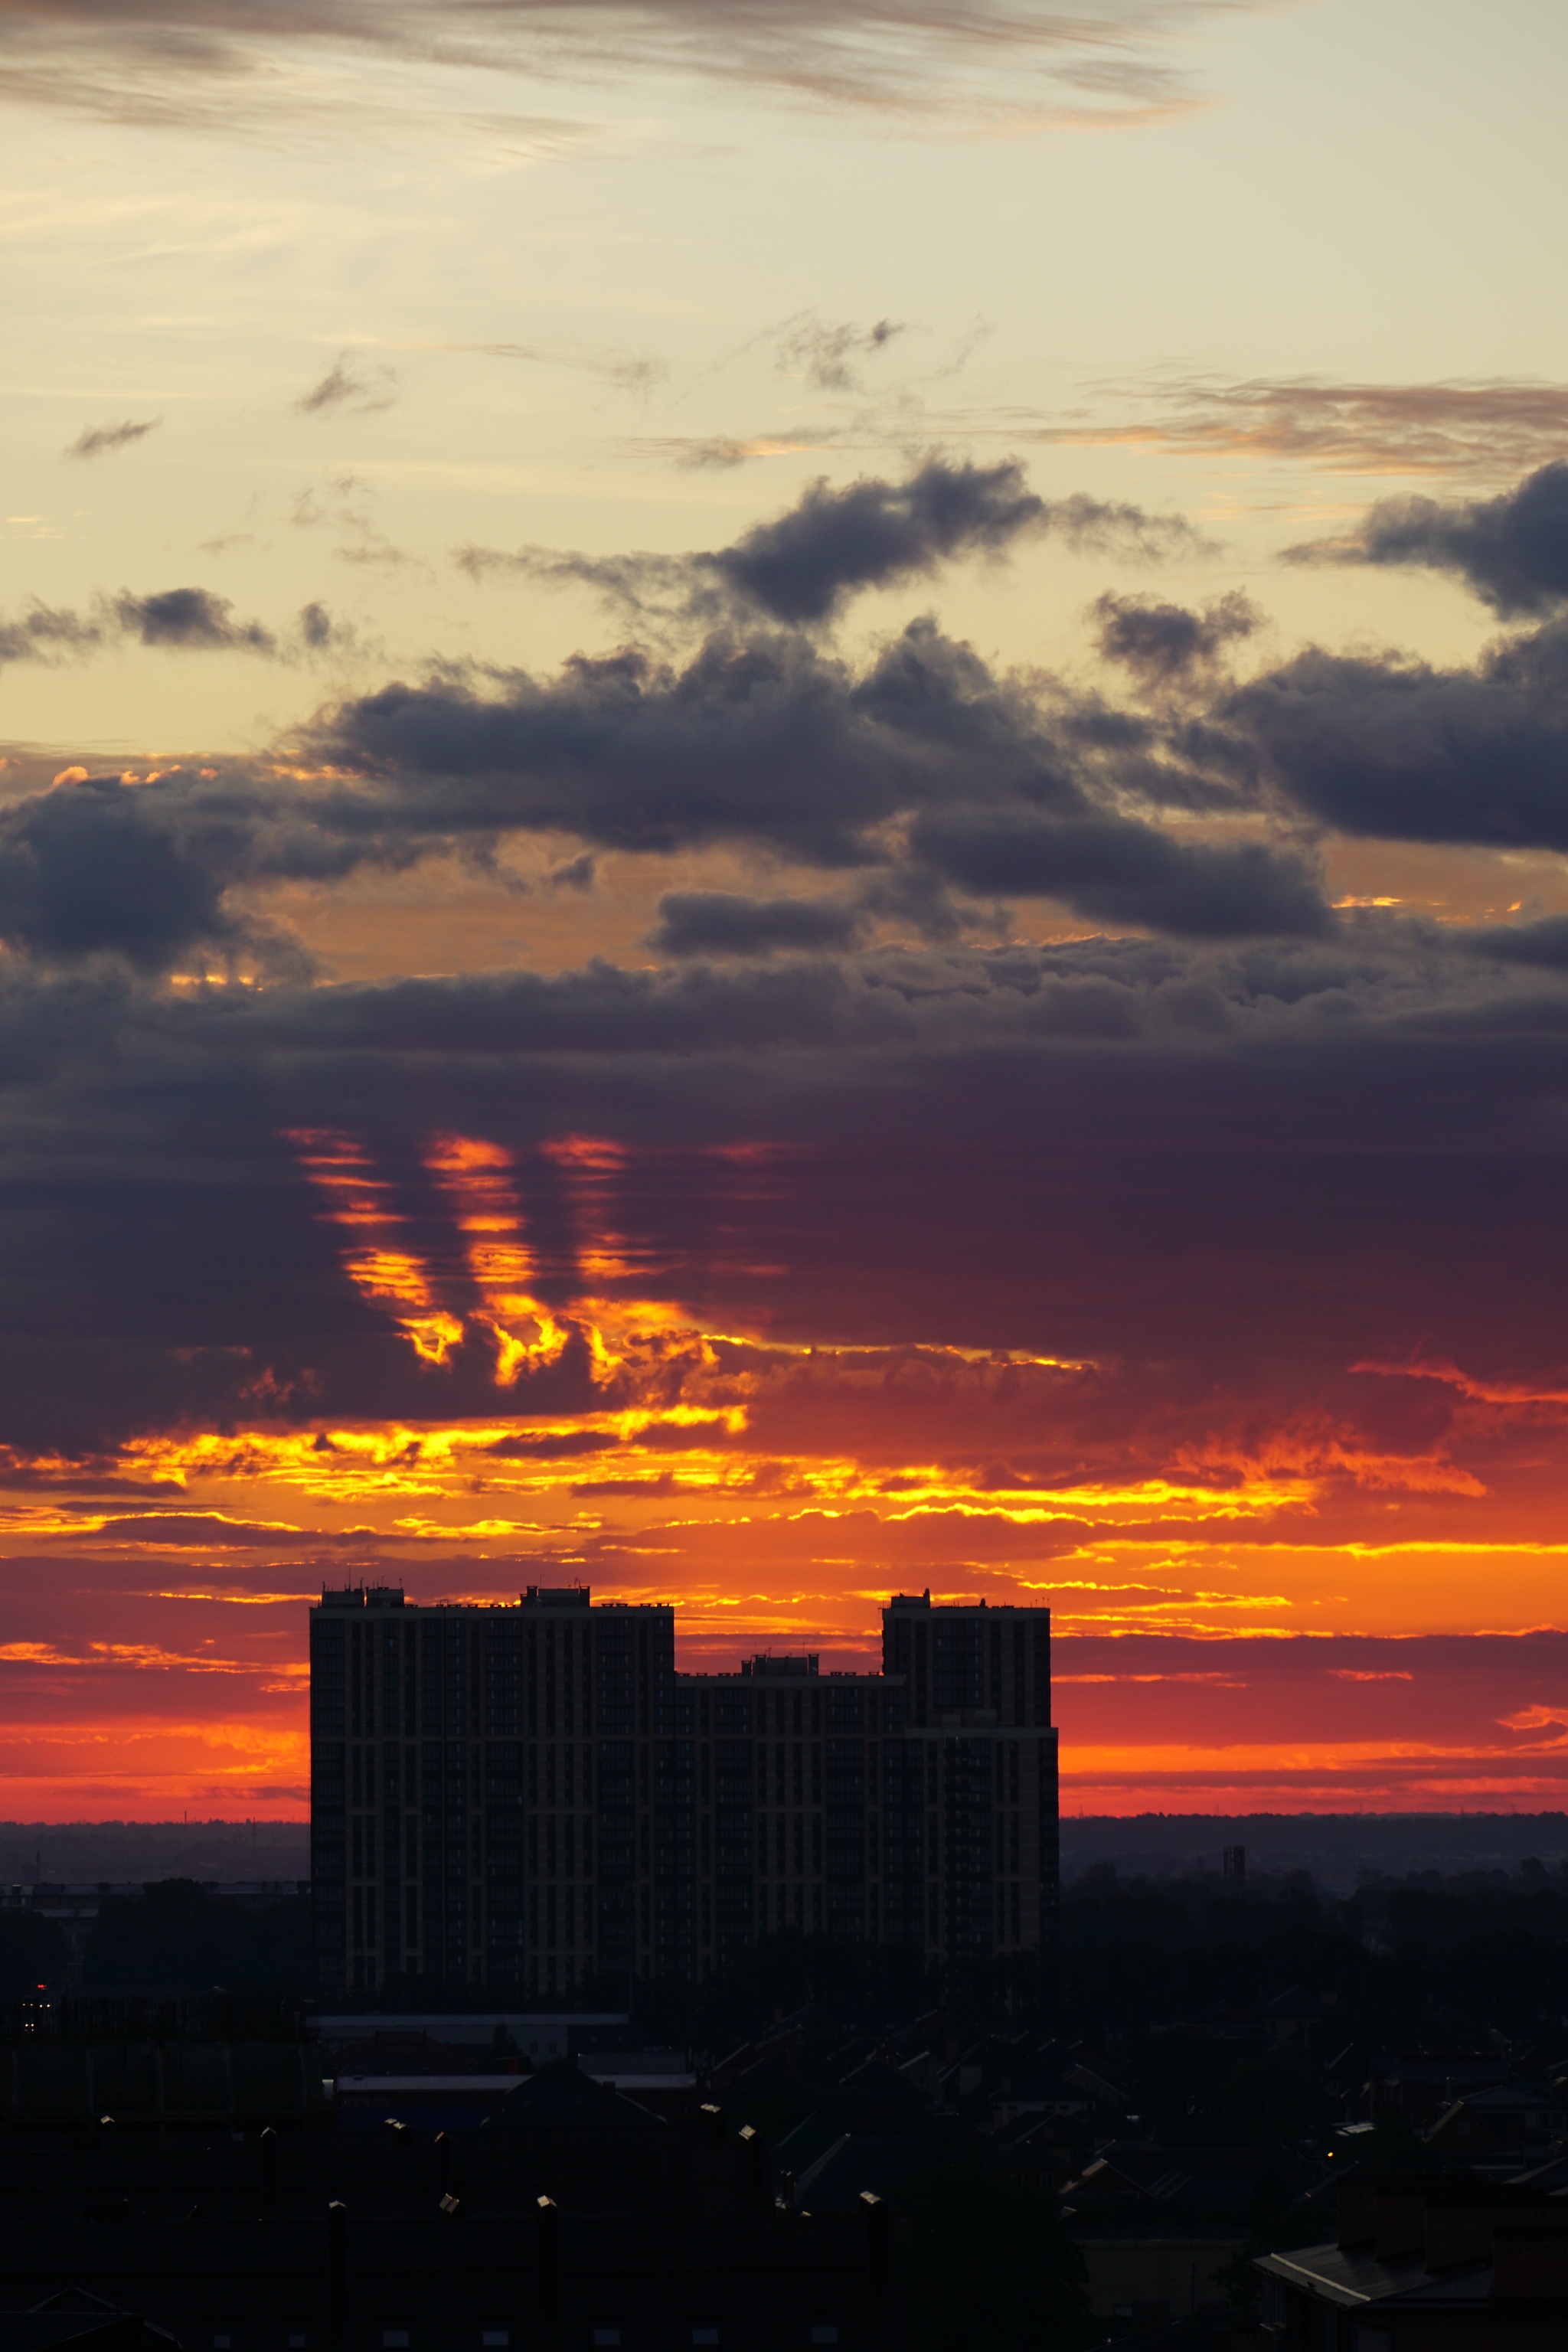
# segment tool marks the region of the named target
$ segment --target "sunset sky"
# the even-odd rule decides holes
[[[306,1603],[324,1581],[398,1581],[421,1601],[582,1580],[599,1599],[673,1600],[687,1666],[773,1646],[868,1664],[890,1591],[1051,1606],[1068,1811],[1523,1809],[1568,1804],[1568,316],[1560,296],[1568,11],[1551,0],[0,0],[0,1816],[301,1818],[307,1807]]]

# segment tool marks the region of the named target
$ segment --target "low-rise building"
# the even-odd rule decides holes
[[[1261,2257],[1256,2264],[1262,2280],[1264,2332],[1271,2352],[1558,2352],[1568,2338],[1568,2206],[1550,2194],[1469,2175],[1415,2174],[1342,2179],[1335,2241]]]

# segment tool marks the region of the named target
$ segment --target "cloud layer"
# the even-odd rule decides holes
[[[584,0],[567,9],[556,0],[331,0],[312,7],[251,0],[223,7],[209,0],[52,0],[0,7],[0,87],[14,96],[144,121],[239,120],[266,100],[309,106],[308,90],[265,88],[266,68],[331,47],[389,58],[527,72],[661,70],[763,88],[798,102],[878,109],[912,121],[956,115],[1033,124],[1155,119],[1197,102],[1194,86],[1177,60],[1176,40],[1220,13],[1219,0],[1088,0],[1068,19],[1007,0],[969,0],[958,9],[910,0],[874,8],[828,6],[827,0],[763,0],[742,8],[727,0]]]
[[[1212,1643],[1473,1627],[1480,1551],[1502,1632],[1552,1622],[1567,1412],[1558,1106],[1568,1017],[1563,918],[1457,923],[1328,904],[1324,861],[1362,840],[1562,845],[1563,625],[1518,626],[1468,666],[1310,647],[1274,658],[1252,601],[1102,591],[1087,614],[1100,661],[1072,678],[1000,668],[921,615],[853,651],[824,635],[854,593],[1064,532],[1016,469],[928,461],[903,478],[807,493],[730,546],[666,562],[667,639],[575,656],[550,673],[439,662],[333,702],[265,758],[63,772],[0,803],[0,1504],[32,1556],[162,1562],[158,1594],[196,1592],[193,1568],[288,1593],[309,1573],[363,1569],[459,1591],[584,1571],[604,1590],[688,1595],[698,1655],[729,1658],[741,1596],[761,1639],[830,1622],[851,1650],[889,1584],[1049,1598],[1070,1638]],[[523,849],[539,862],[532,899],[592,914],[609,866],[647,891],[642,945],[567,964],[343,983],[311,970],[284,916],[289,895],[436,866],[509,887]],[[278,654],[331,627],[307,615],[282,639],[190,588],[13,623],[23,658],[108,644]],[[1206,1790],[1368,1788],[1370,1759],[1326,1738],[1305,1780],[1237,1697],[1227,1753],[1189,1762]],[[1448,1778],[1558,1786],[1544,1736],[1474,1726],[1397,1784],[1429,1803]],[[1099,1753],[1089,1698],[1077,1737],[1100,1801],[1173,1786],[1154,1755]],[[1034,907],[1070,937],[1016,938],[1018,908]],[[95,1675],[44,1624],[16,1638]],[[169,1640],[159,1673],[195,1675],[201,1653]],[[1514,1679],[1508,1713],[1528,1727],[1540,1696]]]

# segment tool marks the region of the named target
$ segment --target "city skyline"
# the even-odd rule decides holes
[[[1568,21],[1541,1],[1088,0],[1068,17],[1030,0],[409,0],[299,9],[251,0],[0,0],[1,272],[10,321],[0,413],[0,1812],[20,1820],[307,1815],[309,1605],[351,1580],[466,1603],[563,1581],[678,1611],[680,1668],[715,1672],[769,1646],[864,1668],[892,1593],[1053,1611],[1064,1811],[1550,1808],[1568,1804],[1568,1345],[1563,1338],[1563,1041],[1568,1031],[1568,346],[1549,299]]]

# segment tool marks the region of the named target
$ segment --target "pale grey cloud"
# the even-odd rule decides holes
[[[134,444],[156,430],[163,421],[161,416],[140,420],[127,419],[95,427],[85,427],[64,453],[68,458],[89,459],[112,453]]]
[[[1079,0],[1071,12],[1016,0],[0,0],[0,93],[123,121],[219,122],[293,107],[325,110],[325,95],[276,69],[333,46],[397,59],[542,74],[657,70],[762,88],[805,104],[874,109],[918,123],[1026,127],[1160,120],[1204,102],[1187,59],[1185,38],[1207,24],[1289,0]]]
[[[361,415],[384,410],[396,402],[397,372],[384,363],[353,360],[347,352],[342,352],[331,369],[293,404],[302,415],[313,415],[340,414]]]
[[[861,367],[909,330],[904,323],[885,318],[863,326],[851,321],[830,322],[809,313],[789,322],[777,338],[774,364],[782,373],[801,376],[820,390],[844,392],[861,389]]]
[[[1314,378],[1226,380],[1190,377],[1091,388],[1092,404],[1072,415],[1027,415],[1016,410],[970,417],[972,427],[1070,446],[1125,446],[1208,457],[1239,457],[1302,464],[1336,474],[1503,478],[1558,457],[1568,444],[1568,383],[1516,379],[1475,379],[1400,383]],[[944,429],[957,430],[958,419],[944,419]]]
[[[669,364],[660,357],[617,349],[602,350],[587,346],[548,346],[510,341],[469,343],[443,343],[431,348],[517,361],[581,372],[599,377],[616,388],[646,401],[670,375]]]

